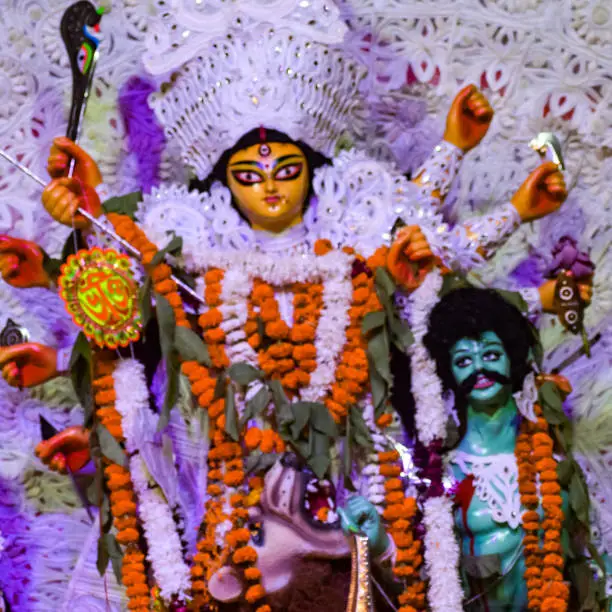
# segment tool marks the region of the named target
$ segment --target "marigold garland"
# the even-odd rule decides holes
[[[122,582],[125,587],[128,598],[128,609],[135,612],[148,612],[150,603],[149,590],[144,564],[144,555],[140,549],[139,542],[141,534],[136,513],[136,499],[130,473],[127,469],[105,458],[104,472],[110,494],[110,508],[117,534],[116,539],[125,550],[122,567]],[[112,375],[115,367],[115,357],[112,353],[96,352],[94,359],[94,375],[93,386],[97,417],[119,443],[124,441],[121,425],[121,416],[114,406],[115,395]]]
[[[384,475],[389,474],[385,483],[385,508],[383,515],[387,522],[389,535],[393,538],[396,548],[396,562],[392,572],[404,583],[404,590],[399,597],[400,612],[414,612],[425,609],[425,583],[420,576],[420,569],[422,562],[421,548],[422,544],[419,539],[414,537],[414,521],[417,510],[416,499],[405,497],[402,483],[398,476],[400,471],[397,465],[399,458],[399,453],[394,450],[378,453],[379,473]]]
[[[534,408],[537,419],[536,423],[526,420],[522,422],[515,449],[517,461],[521,502],[526,509],[523,515],[525,570],[524,576],[528,591],[528,609],[537,612],[566,612],[569,598],[569,588],[563,579],[564,560],[562,555],[561,534],[563,521],[562,498],[556,468],[557,464],[553,457],[553,441],[549,434],[549,425],[542,415],[541,407],[536,404]],[[543,518],[539,511],[541,505]],[[540,486],[538,491],[538,478]]]

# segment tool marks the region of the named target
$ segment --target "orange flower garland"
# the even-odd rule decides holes
[[[352,278],[353,291],[351,307],[349,311],[350,323],[346,333],[347,340],[336,370],[335,381],[328,396],[324,401],[335,421],[339,422],[346,418],[349,409],[364,394],[369,382],[368,362],[366,351],[366,342],[361,331],[363,319],[367,313],[381,311],[382,307],[376,295],[373,276],[369,275],[364,271],[357,274]],[[315,245],[315,253],[320,256],[324,255],[332,250],[331,242],[324,240],[319,240]],[[352,249],[345,247],[344,252],[351,255],[355,255],[356,261],[362,264],[365,270],[365,260]],[[367,263],[370,270],[380,264],[378,252]]]
[[[379,452],[378,457],[381,474],[386,476],[385,487],[385,509],[383,516],[387,521],[389,534],[393,539],[397,550],[396,561],[393,572],[405,585],[403,593],[398,597],[401,605],[400,612],[414,612],[425,609],[425,583],[420,577],[420,567],[422,563],[421,542],[414,537],[414,519],[417,510],[416,501],[412,498],[406,498],[403,491],[403,486],[399,476],[401,470],[397,464],[400,455],[397,451]]]
[[[117,534],[116,539],[125,549],[122,568],[122,582],[125,587],[128,598],[128,609],[135,612],[148,612],[150,603],[149,590],[144,564],[144,555],[139,547],[140,531],[136,514],[136,499],[130,473],[127,469],[104,458],[106,465],[104,471],[110,493],[110,508]],[[95,354],[93,387],[95,393],[96,415],[120,444],[124,440],[121,424],[121,416],[114,406],[115,398],[112,375],[115,367],[115,357],[108,353],[99,352]]]
[[[517,441],[515,450],[517,459],[521,502],[526,509],[523,515],[524,550],[526,569],[524,575],[528,590],[528,605],[530,610],[546,612],[566,612],[569,596],[569,588],[563,578],[564,559],[562,555],[561,534],[564,516],[562,506],[561,488],[558,481],[557,464],[553,457],[553,441],[548,432],[550,426],[542,416],[541,408],[536,404],[535,409],[537,419],[535,423],[524,420]],[[538,510],[541,504],[543,511],[543,520]],[[540,485],[539,496],[537,486],[538,478]],[[543,530],[543,539],[540,537]]]

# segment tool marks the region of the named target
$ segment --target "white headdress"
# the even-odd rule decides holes
[[[151,25],[144,64],[152,74],[161,74],[180,69],[163,92],[152,96],[151,103],[169,138],[180,145],[184,161],[194,169],[198,177],[205,179],[223,152],[230,148],[248,131],[262,126],[282,131],[295,140],[304,141],[317,151],[331,156],[340,137],[359,123],[357,112],[359,105],[358,86],[365,73],[360,64],[332,45],[341,42],[347,29],[332,1],[314,0],[190,0],[158,0],[158,18]]]

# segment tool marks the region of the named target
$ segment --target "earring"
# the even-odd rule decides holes
[[[513,394],[519,413],[527,419],[533,422],[537,422],[534,406],[538,398],[538,392],[535,380],[535,374],[532,370],[524,379],[523,386],[521,390]]]

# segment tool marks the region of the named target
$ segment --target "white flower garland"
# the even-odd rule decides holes
[[[414,341],[409,350],[411,361],[412,380],[411,387],[416,406],[415,422],[419,438],[424,445],[428,445],[435,439],[444,439],[446,432],[447,412],[442,393],[442,386],[436,372],[436,365],[423,344],[423,339],[427,331],[430,312],[438,299],[438,295],[442,285],[442,276],[437,269],[429,273],[421,285],[411,296],[410,320]]]
[[[130,470],[138,500],[138,512],[143,524],[148,545],[147,558],[151,563],[157,585],[163,598],[170,601],[173,595],[184,601],[190,588],[190,571],[183,559],[180,540],[172,514],[164,497],[159,487],[149,488],[149,475],[142,457],[138,454],[130,458]]]
[[[453,504],[449,498],[443,496],[428,499],[425,503],[423,519],[425,527],[424,546],[425,544],[424,559],[429,580],[428,593],[428,602],[432,612],[462,612],[463,591],[458,572],[460,557],[459,549],[453,527]]]
[[[426,446],[437,440],[445,439],[448,414],[440,380],[436,372],[436,365],[423,344],[423,338],[427,332],[431,310],[437,302],[442,283],[441,273],[437,269],[428,274],[421,286],[410,296],[410,319],[414,342],[410,348],[412,379],[411,388],[416,407],[415,422],[419,439]],[[425,543],[424,558],[429,577],[428,600],[433,612],[461,612],[463,595],[458,569],[460,554],[454,530],[453,503],[445,496],[428,499],[424,505]]]
[[[137,453],[130,460],[130,470],[138,502],[138,513],[142,521],[148,544],[147,557],[152,566],[156,582],[163,597],[169,600],[174,594],[183,600],[190,587],[190,571],[183,559],[180,540],[171,511],[160,487],[149,489],[149,474],[141,455]],[[149,394],[143,365],[134,359],[126,359],[119,362],[113,374],[116,399],[115,406],[122,418],[122,426],[126,448],[130,454],[136,452],[142,444],[152,439],[155,429],[155,419],[149,409],[148,400]]]

